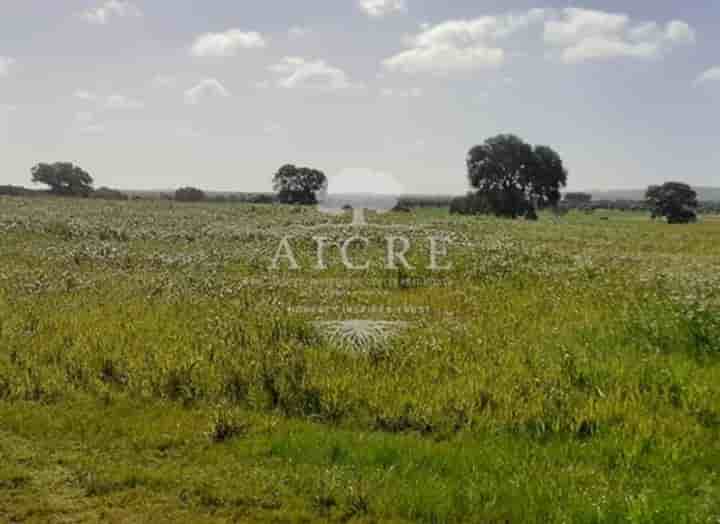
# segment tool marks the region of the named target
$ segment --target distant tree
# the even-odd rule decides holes
[[[35,194],[35,192],[31,190],[25,188],[21,186],[6,185],[2,185],[0,188],[0,196],[31,196]]]
[[[579,206],[589,204],[593,198],[592,194],[581,192],[569,192],[564,195],[564,201],[571,205]]]
[[[179,202],[199,202],[204,201],[206,197],[205,193],[201,190],[196,188],[190,187],[185,187],[178,189],[175,193],[174,199]]]
[[[93,178],[85,171],[71,163],[59,162],[52,164],[41,163],[33,167],[31,171],[33,183],[37,183],[44,184],[50,187],[51,193],[60,195],[71,196],[78,196],[87,197],[93,191]]]
[[[469,215],[477,215],[490,214],[495,213],[487,196],[479,193],[480,192],[469,192],[467,195],[459,197],[453,198],[450,203],[450,214]]]
[[[559,155],[548,146],[533,147],[514,135],[500,135],[486,140],[484,144],[471,148],[467,158],[468,176],[470,183],[485,199],[490,209],[498,216],[510,217],[527,216],[531,219],[536,215],[534,211],[536,207],[555,206],[560,199],[560,188],[567,184],[567,173]]]
[[[125,194],[120,191],[105,187],[101,187],[93,192],[90,196],[94,199],[111,200],[119,200],[121,201],[129,199],[128,195]]]
[[[646,193],[646,201],[651,210],[653,219],[660,217],[665,217],[669,223],[673,224],[680,223],[691,223],[697,220],[696,210],[698,207],[697,193],[687,184],[676,182],[669,182],[659,186],[655,185],[649,187]]]
[[[289,164],[281,167],[278,172],[274,175],[273,182],[273,187],[277,194],[278,201],[285,204],[313,205],[318,203],[317,193],[327,186],[327,178],[321,171],[309,168],[297,167]]]

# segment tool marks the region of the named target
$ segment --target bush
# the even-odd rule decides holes
[[[179,202],[199,202],[204,201],[206,197],[205,193],[201,190],[196,188],[191,187],[179,188],[175,193],[175,200]]]
[[[0,196],[32,196],[35,192],[20,186],[6,185],[2,185],[0,188]]]
[[[97,190],[92,192],[89,197],[96,199],[109,200],[125,201],[130,198],[125,194],[120,191],[112,189],[106,187],[102,187]]]
[[[667,217],[668,224],[686,224],[693,223],[697,222],[697,215],[692,209],[684,208],[674,212],[673,214]]]
[[[207,434],[212,443],[220,443],[245,435],[249,431],[250,427],[249,423],[238,409],[226,406],[220,406],[213,415],[210,427]]]
[[[489,214],[491,211],[487,198],[476,193],[468,193],[467,196],[454,198],[450,203],[450,214],[471,215]]]

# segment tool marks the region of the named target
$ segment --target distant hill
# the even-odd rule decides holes
[[[626,190],[588,190],[587,193],[593,194],[593,200],[635,200],[633,201],[643,200],[645,195],[645,189],[630,189]],[[699,187],[694,187],[698,194],[698,200],[706,202],[720,202],[720,187]]]

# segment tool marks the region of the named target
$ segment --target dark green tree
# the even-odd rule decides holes
[[[536,203],[539,208],[553,207],[557,205],[561,198],[560,189],[567,185],[568,174],[558,153],[548,146],[536,146],[533,151],[533,163],[529,171],[527,191],[531,199]]]
[[[646,201],[651,210],[653,219],[660,217],[665,217],[669,223],[673,224],[682,223],[691,223],[697,220],[696,210],[699,204],[696,191],[691,188],[688,184],[677,182],[668,182],[660,186],[655,185],[649,187],[646,193]]]
[[[489,206],[497,216],[512,217],[525,216],[531,219],[536,217],[535,209],[556,205],[560,199],[560,189],[567,184],[567,173],[560,157],[555,151],[546,146],[533,147],[514,135],[500,135],[489,139],[481,145],[473,147],[470,151],[467,158],[468,178],[472,187],[485,198]]]
[[[323,190],[327,184],[327,178],[321,171],[309,168],[299,167],[287,164],[281,167],[278,172],[274,175],[273,182],[273,187],[277,194],[277,198],[280,203],[288,204],[313,205],[318,203],[317,197],[317,193]]]
[[[33,167],[31,171],[33,183],[37,183],[44,184],[50,187],[50,193],[67,196],[77,196],[88,197],[93,190],[93,178],[86,172],[79,167],[67,162],[59,162],[51,164],[41,163]]]
[[[206,197],[205,193],[201,190],[196,188],[190,187],[184,187],[176,190],[175,194],[174,199],[179,202],[199,202],[204,201]]]
[[[569,192],[564,195],[564,201],[571,205],[585,205],[591,203],[593,198],[592,194],[580,192]]]

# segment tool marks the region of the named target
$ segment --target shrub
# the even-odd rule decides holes
[[[108,200],[125,201],[130,198],[125,194],[120,191],[112,189],[106,187],[102,187],[95,191],[90,194],[90,197],[96,199]]]
[[[179,188],[175,193],[175,200],[179,202],[200,202],[206,199],[205,193],[201,190],[196,188],[190,187]]]

